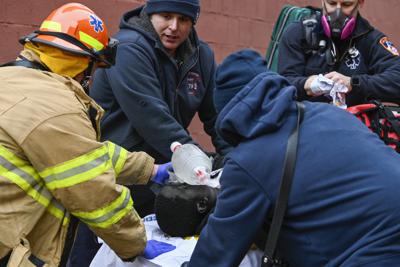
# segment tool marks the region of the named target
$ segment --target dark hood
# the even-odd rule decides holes
[[[294,105],[296,88],[290,85],[286,79],[274,72],[268,71],[258,75],[237,94],[223,109],[219,115],[216,124],[218,134],[230,144],[235,146],[243,140],[256,138],[261,135],[275,131],[280,128],[286,119],[288,110]]]

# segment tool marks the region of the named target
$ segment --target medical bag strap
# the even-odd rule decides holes
[[[262,267],[280,266],[284,265],[282,261],[275,258],[275,252],[279,234],[287,206],[293,177],[296,160],[298,139],[299,127],[304,115],[304,103],[296,102],[298,111],[296,127],[293,130],[288,139],[283,170],[278,197],[275,207],[271,225],[269,230],[264,253],[261,264]]]
[[[21,60],[17,60],[5,63],[5,64],[0,65],[0,67],[19,66],[45,71],[49,71],[49,69],[43,65],[39,63],[31,61],[20,55],[19,58],[21,58]]]
[[[399,120],[393,113],[390,109],[391,108],[387,107],[383,104],[377,101],[373,101],[373,103],[379,107],[384,113],[387,118],[387,121],[390,122],[391,125],[396,134],[400,137],[400,124]],[[398,107],[399,106],[395,107],[398,108]]]

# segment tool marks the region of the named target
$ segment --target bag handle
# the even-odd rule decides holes
[[[398,136],[400,136],[400,123],[397,117],[395,117],[389,106],[385,106],[384,104],[379,102],[375,102],[376,105],[382,110],[393,128],[393,129]]]
[[[261,266],[264,267],[280,266],[284,265],[283,261],[275,258],[275,252],[280,230],[282,225],[288,202],[295,166],[297,154],[298,141],[299,127],[304,116],[304,111],[305,107],[303,103],[295,102],[298,110],[297,119],[297,124],[290,134],[287,144],[283,170],[278,197],[275,207],[271,225],[268,235],[264,252],[262,259]]]

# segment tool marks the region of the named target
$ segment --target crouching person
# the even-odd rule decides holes
[[[400,266],[400,203],[399,199],[400,177],[400,155],[384,143],[354,116],[331,105],[304,101],[305,109],[304,118],[300,126],[297,158],[289,200],[278,242],[278,254],[292,266]],[[217,132],[235,148],[227,155],[220,182],[221,188],[214,212],[203,229],[188,266],[238,266],[265,222],[268,215],[274,208],[277,198],[288,138],[297,122],[296,88],[290,85],[286,79],[265,69],[265,63],[260,55],[251,50],[244,50],[229,56],[217,69],[216,99],[220,93],[226,101],[219,101],[221,111],[217,120]]]
[[[154,159],[142,152],[131,153],[110,142],[100,143],[98,131],[102,110],[85,92],[82,85],[86,86],[93,68],[111,66],[114,62],[116,41],[109,39],[106,27],[97,15],[84,5],[74,3],[65,5],[53,11],[41,25],[40,29],[22,39],[24,47],[17,60],[6,64],[0,68],[0,245],[0,266],[64,266],[75,235],[74,231],[78,220],[86,224],[114,250],[122,259],[127,260],[152,251],[151,247],[146,249],[146,238],[144,226],[134,208],[129,189],[119,184],[147,184],[150,178],[153,182],[163,183],[169,177],[165,170],[154,164]],[[98,112],[94,126],[88,116],[89,108]]]

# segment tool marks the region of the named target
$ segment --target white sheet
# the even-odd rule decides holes
[[[186,239],[171,237],[163,233],[159,228],[154,214],[145,217],[143,220],[146,228],[146,232],[148,240],[152,239],[168,243],[176,246],[175,250],[162,254],[151,260],[144,259],[143,257],[137,257],[134,262],[123,262],[104,242],[89,267],[170,267],[179,267],[184,262],[189,260],[197,241],[196,237],[184,238]],[[258,250],[250,250],[247,254],[240,265],[240,267],[256,267],[260,266],[262,254],[262,251]]]

